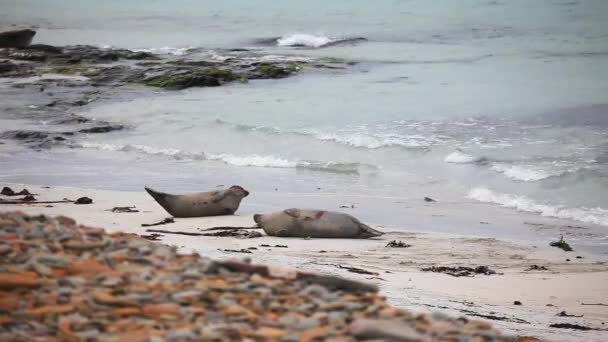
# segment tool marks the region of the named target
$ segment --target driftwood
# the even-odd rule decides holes
[[[207,231],[226,230],[233,230],[252,229],[262,229],[262,227],[252,226],[254,227],[229,227],[225,226],[227,227],[214,227],[200,230],[203,231]]]
[[[70,200],[47,201],[8,201],[0,200],[0,204],[48,204],[67,203],[74,203],[74,201]]]
[[[600,303],[581,303],[581,305],[599,306],[608,306],[608,304]]]
[[[255,238],[263,236],[261,233],[253,231],[248,231],[244,229],[224,231],[220,231],[212,233],[200,233],[192,232],[176,231],[172,231],[152,229],[147,229],[146,232],[158,233],[171,234],[191,236],[201,236],[224,237],[247,238]]]
[[[154,223],[150,224],[141,224],[142,227],[146,227],[153,226],[163,225],[175,222],[173,218],[165,218],[165,219],[159,222]]]
[[[337,267],[341,269],[344,269],[350,272],[354,273],[371,275],[378,276],[379,274],[380,273],[370,271],[360,268],[349,266],[345,266],[338,264],[330,264],[314,263],[313,261],[313,264],[331,266]]]
[[[569,314],[565,311],[561,311],[561,312],[556,315],[556,316],[563,317],[575,317],[577,318],[584,317],[584,315],[575,315]]]
[[[181,231],[171,231],[155,229],[147,229],[146,232],[158,233],[171,234],[183,235],[192,236],[204,236],[204,234],[202,233],[185,232]]]

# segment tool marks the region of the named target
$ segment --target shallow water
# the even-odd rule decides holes
[[[355,63],[343,70],[311,70],[290,79],[251,82],[210,89],[193,89],[95,106],[84,112],[85,116],[127,124],[129,130],[81,138],[73,148],[34,152],[3,144],[1,151],[19,160],[3,171],[4,180],[138,190],[145,184],[168,190],[195,190],[234,182],[262,192],[323,193],[333,196],[335,202],[358,196],[411,199],[429,196],[458,205],[464,216],[477,200],[542,215],[608,227],[608,3],[604,1],[330,1],[226,1],[53,1],[1,1],[1,25],[39,25],[36,42],[56,44],[86,44],[132,48],[196,58],[198,54],[225,59],[221,48],[250,48],[263,58],[343,58]],[[408,215],[388,219],[364,212],[377,223],[401,225]],[[281,208],[285,203],[268,197],[268,208]],[[6,121],[10,129],[23,127],[24,122]],[[216,48],[194,52],[187,47]]]

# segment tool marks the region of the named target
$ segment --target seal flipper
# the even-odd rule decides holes
[[[296,208],[291,208],[283,211],[286,214],[292,217],[297,218],[300,216],[300,210]]]
[[[211,202],[214,203],[218,203],[224,199],[227,196],[226,191],[217,191],[210,194],[214,197],[211,198]]]
[[[374,229],[369,226],[359,222],[359,226],[361,230],[358,235],[359,238],[364,238],[375,237],[383,235],[384,233]]]
[[[176,196],[175,195],[167,194],[168,193],[159,192],[145,186],[145,190],[154,198],[156,202],[162,206],[169,214],[173,215],[171,208],[167,205],[166,201],[171,198]]]

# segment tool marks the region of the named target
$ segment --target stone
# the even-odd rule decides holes
[[[40,281],[35,274],[24,272],[15,274],[7,273],[0,273],[0,289],[4,289],[11,290],[17,288],[36,288],[42,285]]]

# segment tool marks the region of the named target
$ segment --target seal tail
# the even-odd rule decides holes
[[[380,236],[384,234],[384,233],[374,229],[369,226],[362,223],[360,223],[361,232],[360,233],[360,237],[363,238],[367,238]]]
[[[165,199],[174,196],[166,193],[160,192],[159,192],[147,187],[145,187],[145,190],[160,204],[164,206],[163,204]]]

